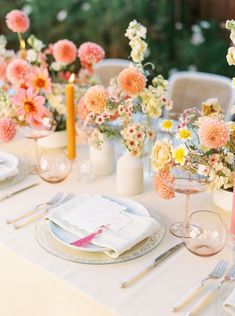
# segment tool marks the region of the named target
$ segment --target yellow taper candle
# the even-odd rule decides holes
[[[75,112],[74,91],[74,86],[73,81],[74,75],[72,74],[70,78],[69,82],[66,86],[66,118],[67,138],[67,152],[68,158],[72,160],[76,158],[76,141],[75,120]]]

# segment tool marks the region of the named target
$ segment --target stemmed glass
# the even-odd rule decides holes
[[[22,126],[20,128],[20,134],[24,137],[28,139],[34,140],[35,146],[34,144],[35,150],[35,157],[33,162],[30,166],[30,172],[33,174],[37,174],[37,163],[39,154],[38,151],[38,139],[41,138],[48,136],[53,132],[55,131],[57,125],[56,121],[51,118],[47,117],[44,117],[40,125],[36,126],[28,126],[30,125]]]
[[[209,176],[202,175],[180,167],[176,167],[171,169],[171,173],[174,178],[173,183],[163,177],[162,180],[166,185],[177,193],[184,194],[185,196],[185,215],[183,221],[177,222],[172,224],[170,228],[171,233],[176,236],[182,238],[187,238],[193,235],[198,235],[200,232],[200,227],[191,223],[190,219],[189,202],[191,194],[197,194],[206,191],[207,185],[210,183]]]

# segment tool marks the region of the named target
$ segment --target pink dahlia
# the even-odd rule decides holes
[[[75,44],[71,41],[64,39],[65,40],[60,40],[53,45],[53,55],[56,61],[61,63],[65,65],[72,64],[70,63],[74,62],[77,56],[77,49]]]
[[[93,72],[93,69],[94,65],[104,59],[105,53],[103,49],[100,45],[97,44],[92,42],[86,42],[82,44],[81,44],[78,50],[78,56],[81,62],[82,67],[90,71],[91,72]]]
[[[4,141],[4,142],[8,142],[12,140],[15,137],[16,133],[16,127],[12,119],[8,118],[4,118],[0,119],[0,139]]]
[[[35,127],[40,127],[40,126],[42,122],[43,118],[52,116],[51,115],[51,114],[45,106],[44,107],[45,98],[42,96],[37,95],[37,94],[33,88],[30,88],[26,90],[22,89],[19,89],[18,93],[13,97],[13,102],[17,107],[17,112],[19,116],[23,117],[28,124]]]
[[[175,193],[173,188],[171,184],[171,182],[170,181],[168,186],[167,183],[167,181],[163,181],[162,177],[163,176],[159,174],[161,173],[156,173],[154,177],[154,188],[156,192],[161,198],[166,199],[171,199],[175,197]]]
[[[229,128],[224,121],[214,117],[207,117],[200,122],[199,129],[198,133],[201,144],[211,149],[214,148],[219,148],[223,146],[228,142],[229,138]]]
[[[24,60],[20,59],[16,59],[14,60],[8,64],[6,71],[6,74],[7,78],[12,84],[16,84],[22,81],[25,81],[26,78],[30,69],[30,65]]]
[[[93,112],[97,114],[100,114],[104,112],[106,106],[107,100],[107,95],[106,91],[104,87],[100,85],[96,85],[89,88],[84,96],[84,101],[86,106],[88,110]]]
[[[122,71],[121,72],[118,77],[118,84],[121,90],[122,90],[129,95],[136,95],[140,93],[145,87],[146,83],[146,79],[143,73],[138,70],[139,69],[133,68],[127,68]]]
[[[6,73],[7,65],[6,61],[5,61],[2,59],[0,59],[0,80],[5,80],[6,78]]]
[[[29,29],[30,23],[28,16],[22,11],[20,10],[11,10],[6,16],[6,23],[9,29],[14,32],[19,33],[23,33],[27,31]]]

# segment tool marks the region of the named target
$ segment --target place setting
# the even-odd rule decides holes
[[[22,286],[17,307],[20,312],[26,297],[39,311],[45,301],[45,311],[38,314],[63,316],[57,308],[53,296],[60,297],[73,308],[71,291],[75,291],[74,316],[85,311],[83,316],[96,315],[92,306],[99,306],[101,316],[121,315],[174,316],[226,316],[235,315],[235,164],[234,79],[193,70],[181,71],[174,67],[166,74],[164,62],[156,61],[152,40],[159,38],[147,19],[129,21],[117,42],[126,41],[126,59],[111,58],[118,48],[97,43],[83,34],[74,39],[73,34],[64,32],[62,37],[47,43],[33,35],[35,19],[34,11],[23,10],[13,9],[6,14],[4,25],[9,36],[0,35],[0,194],[1,236],[4,235],[1,261],[5,270],[3,287],[9,297],[8,284],[15,298],[14,288],[11,283],[13,279]],[[235,20],[227,20],[223,27],[229,31],[231,42],[227,55],[220,57],[231,66],[235,66]],[[204,31],[214,25],[201,24],[192,26],[193,37],[190,42],[193,46]],[[42,285],[54,295],[40,293]],[[181,25],[175,22],[175,33],[181,32]],[[30,316],[27,310],[18,316]],[[59,13],[66,19],[67,10]],[[101,279],[103,283],[99,291],[97,285]],[[155,24],[160,37],[161,28]],[[22,257],[27,263],[21,263]]]

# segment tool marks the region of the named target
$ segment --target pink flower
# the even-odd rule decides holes
[[[123,91],[129,95],[136,95],[140,93],[145,87],[146,83],[146,79],[144,75],[138,69],[134,68],[127,68],[122,71],[121,72],[118,77],[118,84],[119,86]]]
[[[175,197],[175,193],[173,188],[171,185],[171,181],[174,181],[173,180],[169,174],[169,172],[167,176],[168,180],[164,181],[161,174],[160,173],[156,173],[154,177],[154,188],[155,190],[161,198],[166,199],[171,199]],[[168,181],[169,179],[170,181]]]
[[[87,108],[85,103],[84,101],[84,97],[83,97],[79,100],[78,109],[78,116],[84,123],[86,120],[87,116],[90,112]]]
[[[13,103],[18,107],[17,110],[18,115],[24,118],[26,122],[30,125],[35,127],[39,127],[41,125],[43,118],[52,116],[51,115],[51,114],[45,106],[43,106],[46,99],[42,96],[37,95],[33,88],[30,88],[26,90],[22,89],[19,89],[18,94],[13,97]]]
[[[78,56],[80,59],[82,67],[85,68],[91,72],[93,72],[93,68],[95,64],[99,62],[104,58],[105,54],[105,53],[102,47],[99,45],[95,43],[91,42],[86,42],[81,45],[80,46],[78,50]]]
[[[5,80],[6,78],[6,73],[7,65],[6,61],[3,60],[5,59],[0,59],[0,80]]]
[[[4,118],[0,119],[0,139],[4,141],[4,142],[8,142],[12,140],[15,137],[16,133],[16,128],[14,122],[9,118]]]
[[[51,88],[51,79],[49,76],[48,70],[46,68],[42,69],[44,68],[35,67],[32,73],[29,77],[28,81],[35,90],[37,92],[39,92],[41,90],[44,92],[50,92]]]
[[[9,63],[8,67],[7,65],[6,75],[8,80],[13,84],[17,83],[21,81],[25,81],[25,80],[29,73],[30,67],[30,65],[25,61],[21,59],[16,59]]]
[[[214,148],[219,148],[223,146],[228,142],[229,138],[229,128],[224,121],[219,119],[215,117],[207,117],[204,119],[200,121],[198,134],[201,144],[211,149]]]
[[[27,31],[30,25],[30,22],[28,17],[23,11],[19,10],[11,10],[6,16],[6,23],[9,29],[14,32],[19,33],[23,33]]]
[[[107,95],[106,91],[104,87],[100,85],[96,85],[89,88],[84,96],[84,101],[88,110],[93,112],[97,114],[101,114],[105,109],[107,101]]]
[[[60,40],[53,45],[53,55],[56,61],[61,63],[65,65],[72,64],[70,63],[74,62],[77,56],[77,49],[75,44],[71,41],[64,39],[65,40]]]

